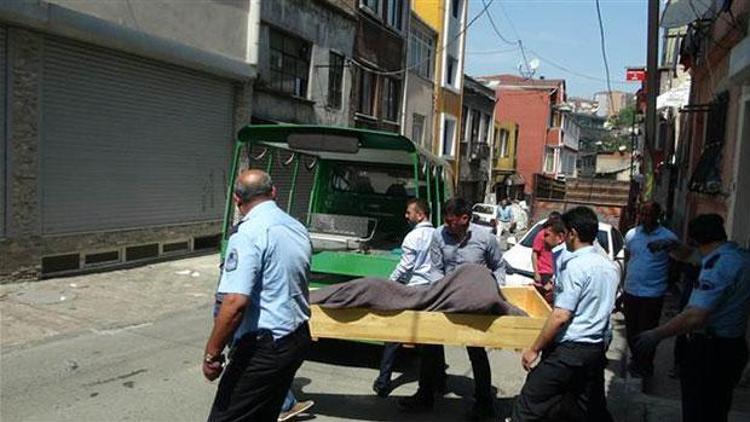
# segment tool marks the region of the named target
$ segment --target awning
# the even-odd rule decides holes
[[[688,104],[691,84],[689,80],[688,80],[662,94],[657,97],[657,109],[669,108],[669,107],[678,109]]]
[[[708,11],[714,7],[714,0],[672,0],[666,7],[661,19],[660,26],[664,28],[672,28],[681,27],[704,17]],[[723,2],[723,0],[718,1]]]

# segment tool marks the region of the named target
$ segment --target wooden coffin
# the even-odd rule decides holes
[[[450,314],[420,311],[382,312],[359,308],[341,309],[326,309],[313,304],[310,324],[313,338],[326,338],[352,340],[363,340],[420,344],[436,344],[462,346],[476,346],[519,350],[528,347],[537,336],[551,310],[549,306],[534,288],[530,286],[502,287],[502,291],[508,301],[528,312],[528,317],[461,314]]]

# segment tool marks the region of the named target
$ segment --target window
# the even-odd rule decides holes
[[[423,139],[425,116],[415,113],[413,114],[412,131],[412,141],[422,146],[424,141]]]
[[[393,78],[384,78],[383,101],[383,106],[384,112],[383,119],[393,122],[397,122],[399,114],[399,97],[400,89],[399,91],[400,81]]]
[[[363,194],[369,194],[405,197],[409,195],[407,181],[413,179],[413,169],[405,168],[390,168],[392,167],[363,164],[352,165],[340,163],[335,163],[333,169],[333,176],[331,179],[331,185],[335,191]]]
[[[554,149],[549,147],[546,148],[545,159],[545,172],[550,173],[554,172]]]
[[[454,140],[455,136],[456,122],[453,118],[451,118],[444,116],[443,119],[442,147],[442,155],[447,156],[453,156],[454,152],[453,151]]]
[[[499,150],[499,156],[502,158],[507,158],[509,154],[509,131],[505,129],[500,129],[499,134],[500,145]]]
[[[434,37],[423,31],[415,25],[411,27],[409,39],[408,67],[414,70],[418,75],[428,79],[432,79],[434,65],[435,47]]]
[[[471,118],[470,133],[470,141],[473,146],[479,141],[480,128],[481,120],[481,112],[478,110],[472,110]]]
[[[307,91],[310,57],[310,45],[303,40],[283,33],[270,27],[270,84],[273,89],[300,97],[306,97]]]
[[[375,89],[376,78],[374,74],[363,69],[360,70],[359,91],[359,95],[358,112],[370,116],[374,115],[373,104]]]
[[[469,115],[469,111],[468,109],[465,105],[462,109],[461,122],[461,126],[459,135],[460,141],[461,143],[465,143],[467,140],[467,131],[466,133],[467,122]]]
[[[445,84],[456,88],[456,75],[458,68],[458,60],[450,54],[446,56],[446,67],[445,80]]]
[[[451,13],[454,19],[459,19],[461,6],[461,0],[451,0]]]
[[[403,0],[387,0],[386,23],[390,26],[401,31],[402,27],[403,5]]]
[[[335,109],[340,109],[342,100],[342,86],[344,62],[344,57],[341,55],[330,51],[329,60],[329,66],[328,73],[329,71],[328,84],[328,106]]]
[[[380,0],[361,0],[361,6],[368,9],[372,12],[376,14],[379,12]]]
[[[490,134],[490,120],[489,116],[483,113],[482,116],[482,123],[479,138],[479,143],[488,143],[489,138]]]

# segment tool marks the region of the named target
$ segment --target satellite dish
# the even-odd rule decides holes
[[[537,58],[533,58],[529,63],[529,68],[530,68],[532,72],[534,72],[539,68],[540,64],[540,60]]]

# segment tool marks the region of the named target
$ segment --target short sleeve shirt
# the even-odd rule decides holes
[[[627,271],[624,289],[629,294],[642,297],[660,297],[665,294],[667,287],[669,264],[669,254],[666,250],[651,252],[648,247],[650,242],[665,240],[678,240],[677,236],[667,229],[660,226],[650,233],[646,232],[641,225],[629,230],[625,237],[625,247],[629,255],[627,266]]]
[[[533,241],[532,246],[533,251],[538,253],[537,264],[537,271],[541,274],[554,274],[554,256],[552,250],[548,248],[544,240],[546,229],[543,229],[538,232]]]
[[[497,213],[496,217],[502,222],[509,222],[511,221],[513,216],[512,212],[512,208],[509,206],[505,207],[498,207],[497,209]]]
[[[605,342],[610,331],[610,316],[614,305],[618,282],[618,273],[614,263],[606,257],[597,252],[592,245],[572,252],[562,266],[559,279],[555,284],[554,307],[571,311],[572,319],[560,330],[556,342],[575,342],[594,343]]]
[[[312,248],[307,230],[303,225],[276,206],[275,201],[266,201],[254,207],[243,220],[236,233],[229,238],[218,294],[241,294],[249,297],[250,302],[239,327],[235,333],[235,341],[250,332],[266,329],[277,339],[291,333],[310,318],[308,278]]]
[[[705,329],[708,334],[728,338],[744,337],[746,332],[748,316],[750,309],[750,255],[747,250],[742,249],[732,242],[727,242],[703,258],[697,286],[694,287],[687,306],[704,309],[710,312],[708,322]]]

